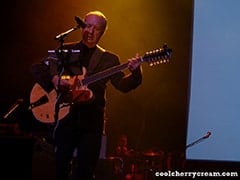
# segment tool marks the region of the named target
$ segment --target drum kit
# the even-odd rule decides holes
[[[155,177],[155,172],[159,171],[163,171],[166,170],[166,161],[165,152],[160,150],[156,150],[151,149],[142,152],[138,152],[131,150],[125,155],[127,156],[120,157],[114,156],[110,156],[106,158],[107,161],[112,162],[112,167],[113,165],[112,172],[115,176],[114,180],[115,179],[120,180],[153,180],[157,177]]]

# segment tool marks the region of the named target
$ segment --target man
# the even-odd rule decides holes
[[[115,88],[123,92],[127,92],[137,87],[141,84],[142,78],[140,64],[138,57],[136,57],[128,60],[128,68],[130,72],[127,76],[121,71],[88,85],[80,90],[84,95],[92,95],[87,102],[75,103],[71,104],[70,112],[68,116],[58,122],[55,128],[54,136],[56,155],[56,164],[57,180],[68,180],[71,169],[71,161],[74,150],[77,150],[76,157],[77,164],[76,169],[76,179],[81,180],[89,180],[94,179],[94,172],[99,156],[101,145],[101,140],[103,128],[105,103],[105,96],[106,84],[109,80]],[[119,58],[114,54],[101,48],[97,44],[107,28],[107,20],[103,13],[96,11],[87,13],[84,20],[86,25],[82,30],[82,38],[80,42],[64,44],[64,49],[80,50],[79,60],[75,64],[73,69],[79,68],[81,70],[85,67],[86,71],[85,76],[90,76],[96,73],[120,64]],[[41,71],[37,66],[33,66],[32,71],[40,85],[48,89],[53,88],[63,90],[69,89],[73,86],[67,79],[60,78],[58,74],[50,72],[45,67],[43,74],[45,75],[40,75]],[[74,74],[70,67],[68,69],[69,74]],[[92,55],[97,58],[93,60]],[[88,93],[89,90],[92,93]]]

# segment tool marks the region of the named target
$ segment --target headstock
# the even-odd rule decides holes
[[[170,47],[169,49],[165,43],[162,48],[155,49],[151,51],[146,52],[142,58],[142,61],[145,62],[149,63],[150,66],[161,64],[169,63],[170,61],[172,50]]]

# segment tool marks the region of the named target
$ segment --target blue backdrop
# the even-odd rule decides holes
[[[187,159],[211,160],[232,161],[240,161],[240,73],[240,57],[239,53],[240,49],[240,13],[239,9],[240,5],[240,0],[195,0],[194,5],[193,45],[192,54],[190,97],[188,123],[187,144],[191,143],[207,134],[207,132],[211,132],[210,136],[199,143],[188,148],[186,153]]]

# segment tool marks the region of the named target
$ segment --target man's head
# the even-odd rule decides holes
[[[92,11],[88,13],[87,13],[84,20],[85,20],[86,27],[82,30],[82,42],[90,48],[94,47],[99,41],[101,37],[104,33],[107,27],[107,20],[103,13],[102,13],[99,11]]]
[[[125,134],[121,134],[123,135],[120,135],[118,145],[122,147],[127,146],[127,136]]]

